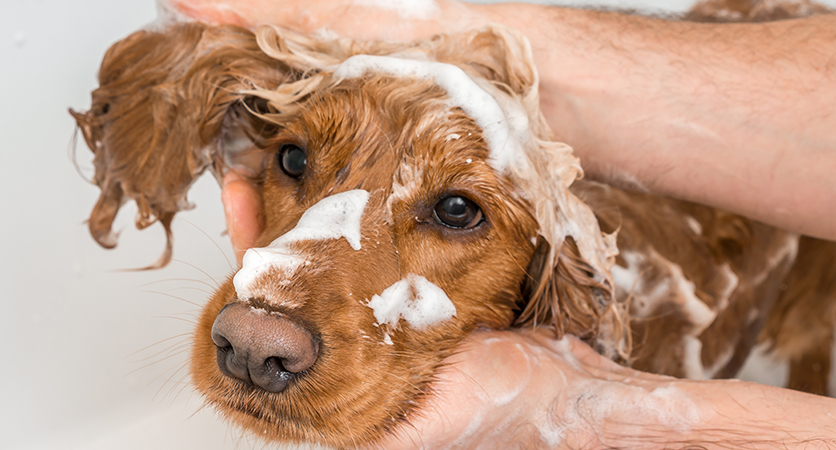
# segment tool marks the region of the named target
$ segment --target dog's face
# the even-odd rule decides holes
[[[407,44],[322,42],[265,27],[256,36],[237,28],[186,24],[158,33],[140,32],[113,46],[104,60],[92,111],[74,114],[96,158],[96,180],[103,193],[91,217],[91,231],[104,246],[117,209],[129,197],[140,205],[140,227],[159,219],[166,228],[184,203],[189,184],[208,166],[219,177],[228,163],[240,160],[221,144],[233,135],[250,137],[259,150],[243,160],[266,162],[254,168],[260,175],[266,227],[255,248],[248,251],[242,268],[211,297],[195,330],[191,369],[194,384],[220,412],[262,437],[283,441],[310,441],[346,447],[372,443],[420,409],[442,361],[472,329],[547,324],[582,337],[608,356],[627,355],[627,327],[622,324],[608,269],[615,255],[614,237],[602,235],[593,213],[567,189],[581,171],[569,148],[553,140],[538,109],[537,81],[526,40],[510,30],[494,28]],[[348,63],[358,55],[382,55],[405,62],[365,72]],[[438,74],[421,73],[424,62]]]
[[[195,334],[191,373],[199,389],[224,412],[263,437],[324,442],[341,446],[371,441],[420,404],[441,361],[467,333],[477,327],[506,328],[512,323],[539,227],[511,181],[492,168],[481,129],[463,112],[446,104],[444,91],[427,81],[375,77],[362,80],[348,80],[309,99],[294,117],[287,118],[267,149],[272,150],[263,183],[266,229],[258,244],[263,247],[304,230],[359,226],[359,242],[338,235],[295,238],[279,249],[281,264],[265,264],[266,256],[251,251],[234,283],[229,279],[205,307]],[[253,315],[263,330],[283,320],[293,323],[277,333],[296,336],[304,342],[273,350],[277,357],[242,335],[241,316]],[[294,370],[274,366],[275,375],[251,375],[268,358],[307,360]],[[343,199],[354,210],[346,216],[316,213]],[[218,333],[235,334],[236,344],[218,345]],[[227,366],[249,356],[237,376]],[[236,322],[237,330],[219,331],[227,320]],[[404,302],[400,312],[385,309],[398,301]],[[231,308],[241,308],[227,319]]]

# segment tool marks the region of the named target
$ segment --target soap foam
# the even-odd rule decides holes
[[[440,9],[434,0],[356,0],[353,2],[357,5],[374,7],[382,9],[386,9],[394,11],[402,18],[407,19],[411,18],[416,19],[430,19],[440,12]]]
[[[277,269],[283,274],[289,276],[302,265],[307,263],[306,259],[290,248],[291,244],[302,241],[333,239],[344,238],[354,250],[360,250],[361,228],[362,215],[369,198],[369,193],[364,190],[353,190],[326,197],[305,211],[294,228],[274,241],[266,247],[248,249],[244,256],[242,267],[234,277],[233,283],[239,299],[249,298],[253,296],[250,288],[257,279],[269,271]]]
[[[411,326],[416,329],[421,330],[449,319],[456,315],[456,308],[442,289],[422,276],[410,274],[407,277],[395,283],[386,289],[379,295],[374,295],[367,305],[374,311],[374,315],[378,325],[385,324],[393,328],[397,328],[399,320],[403,319]]]
[[[529,124],[527,115],[520,104],[507,100],[500,105],[499,100],[490,94],[472,79],[459,67],[449,64],[383,56],[357,55],[348,58],[334,70],[334,77],[340,79],[358,78],[369,72],[382,73],[393,76],[432,80],[449,95],[451,106],[460,108],[482,128],[484,137],[490,149],[489,163],[499,172],[504,172],[512,161],[525,160],[522,142],[529,134]]]

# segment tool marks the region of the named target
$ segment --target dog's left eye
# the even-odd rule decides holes
[[[305,170],[307,162],[307,158],[305,150],[298,146],[293,144],[286,144],[281,146],[280,150],[277,154],[277,161],[283,172],[287,175],[293,178],[298,178],[302,176]]]
[[[461,196],[449,196],[439,201],[434,208],[434,217],[436,221],[445,226],[452,228],[472,228],[482,222],[483,218],[483,214],[481,210],[473,201]]]

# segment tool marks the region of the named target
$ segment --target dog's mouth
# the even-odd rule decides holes
[[[215,406],[219,409],[233,418],[238,415],[237,421],[261,437],[284,440],[288,438],[299,440],[310,440],[309,435],[315,428],[312,418],[293,410],[287,411],[277,411],[264,407],[271,402],[261,399],[261,393],[241,383],[235,396],[231,398],[227,395],[223,395],[221,391],[217,391]]]
[[[265,413],[260,409],[247,404],[241,401],[231,400],[219,401],[218,404],[223,408],[237,412],[253,418],[259,421],[267,423],[268,419],[265,417]]]

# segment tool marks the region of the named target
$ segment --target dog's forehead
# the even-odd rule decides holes
[[[370,191],[393,188],[402,178],[421,173],[429,166],[461,175],[464,168],[481,162],[482,172],[492,173],[497,170],[488,163],[492,154],[481,127],[471,116],[450,101],[447,93],[430,80],[377,75],[360,79],[348,79],[311,98],[301,110],[295,123],[289,125],[290,133],[304,136],[308,147],[310,163],[318,174],[333,174],[337,182],[349,188],[362,188]]]
[[[498,171],[505,172],[510,165],[523,159],[524,143],[530,136],[528,116],[519,101],[496,87],[493,83],[479,76],[471,75],[456,65],[434,61],[418,60],[408,57],[394,56],[356,55],[347,59],[334,70],[333,77],[338,80],[361,78],[373,74],[388,76],[401,80],[420,80],[429,81],[443,91],[447,105],[462,111],[479,127],[490,151],[489,162]]]

